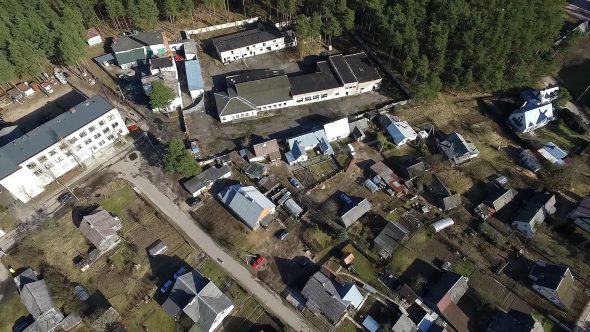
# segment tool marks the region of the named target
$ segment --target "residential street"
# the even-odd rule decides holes
[[[282,321],[298,331],[313,331],[294,309],[283,303],[282,299],[273,292],[262,286],[247,269],[237,262],[220,247],[205,231],[198,227],[192,219],[159,190],[157,186],[141,175],[133,171],[138,170],[139,160],[131,161],[125,159],[111,166],[112,171],[119,173],[120,177],[132,183],[138,191],[161,211],[201,249],[212,258],[222,262],[221,267],[225,270],[243,287],[272,313]]]

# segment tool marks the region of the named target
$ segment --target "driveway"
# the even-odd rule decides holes
[[[138,169],[139,161],[132,161],[123,160],[111,166],[111,170],[118,172],[120,177],[132,183],[137,191],[154,205],[176,225],[195,244],[215,260],[223,262],[220,266],[272,313],[284,322],[299,331],[312,331],[305,320],[292,308],[284,303],[280,297],[260,284],[244,266],[237,262],[228,254],[182,210],[160,191],[157,186],[141,175],[132,171]]]

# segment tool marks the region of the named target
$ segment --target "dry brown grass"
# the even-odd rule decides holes
[[[461,171],[457,169],[448,169],[440,172],[438,174],[442,179],[448,186],[451,191],[462,194],[469,190],[473,184],[471,178]]]

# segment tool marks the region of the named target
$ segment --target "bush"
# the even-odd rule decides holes
[[[568,109],[564,109],[560,115],[563,120],[568,127],[575,132],[581,135],[585,135],[588,131],[588,126],[584,122],[579,115],[575,114]]]

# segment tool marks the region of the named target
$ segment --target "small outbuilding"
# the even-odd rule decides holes
[[[159,239],[147,248],[150,256],[153,257],[164,254],[167,251],[168,247]]]
[[[103,42],[100,32],[94,27],[90,27],[86,32],[86,38],[88,45],[92,46],[100,44]]]

